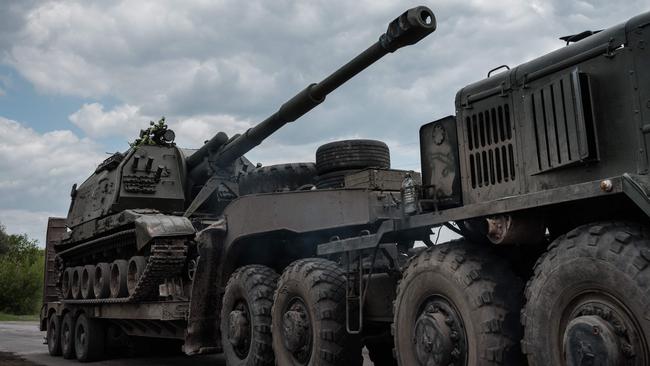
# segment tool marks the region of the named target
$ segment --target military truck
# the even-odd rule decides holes
[[[256,167],[242,156],[283,125],[312,109],[330,92],[384,54],[418,41],[436,29],[435,17],[429,9],[418,6],[395,19],[379,41],[322,82],[310,85],[266,120],[238,137],[218,134],[195,152],[173,146],[173,133],[160,123],[149,128],[127,153],[108,158],[84,184],[74,190],[67,220],[51,220],[52,251],[48,251],[45,302],[41,316],[51,354],[86,361],[102,357],[106,349],[124,339],[164,338],[183,342],[184,353],[222,352],[230,365],[361,365],[361,349],[365,346],[374,365],[650,365],[650,254],[648,150],[650,127],[650,68],[645,34],[650,32],[650,12],[611,28],[564,37],[567,46],[514,68],[503,66],[489,72],[487,78],[462,88],[455,97],[456,114],[423,125],[420,130],[421,174],[391,169],[387,145],[373,140],[338,141],[319,147],[315,162]],[[443,243],[432,240],[433,229],[443,227],[458,233],[461,239]]]

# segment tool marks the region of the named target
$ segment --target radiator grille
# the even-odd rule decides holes
[[[512,142],[513,134],[513,126],[510,115],[510,108],[507,103],[465,116],[465,128],[469,151],[469,165],[472,189],[500,184],[515,180],[515,154]]]

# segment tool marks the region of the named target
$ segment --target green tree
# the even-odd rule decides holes
[[[42,294],[44,263],[44,251],[37,246],[37,242],[28,238],[25,234],[19,235],[7,234],[4,227],[0,225],[0,311],[16,314],[32,314],[38,312]]]

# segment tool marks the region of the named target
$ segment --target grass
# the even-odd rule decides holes
[[[28,315],[17,315],[4,313],[0,312],[0,321],[37,321],[39,320],[39,316],[38,314]]]

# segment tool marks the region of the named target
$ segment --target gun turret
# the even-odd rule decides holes
[[[385,55],[405,46],[414,44],[424,38],[436,29],[436,21],[433,12],[425,6],[420,6],[408,10],[390,23],[385,33],[381,35],[378,41],[337,70],[318,83],[311,84],[282,105],[278,111],[244,133],[225,142],[225,134],[219,138],[220,132],[188,159],[188,167],[190,171],[190,177],[201,180],[208,179],[209,175],[204,172],[217,171],[219,167],[226,167],[258,145],[265,139],[286,124],[296,120],[324,101],[327,95]],[[188,209],[186,215],[198,207],[208,196],[215,189],[214,185],[205,184],[204,188],[196,197]],[[204,183],[195,180],[195,184]]]

